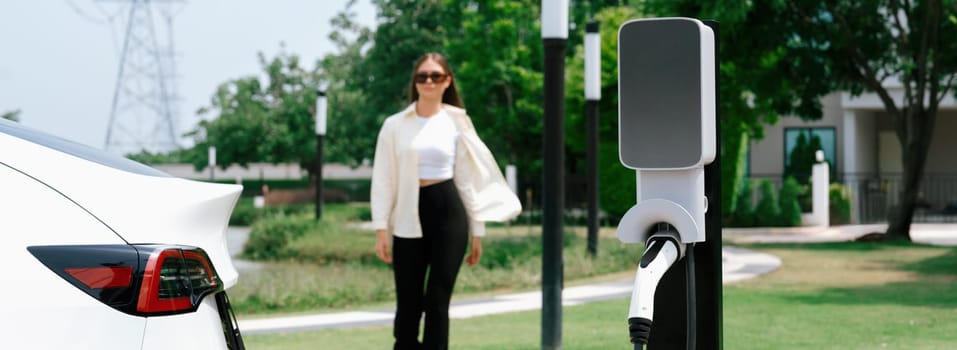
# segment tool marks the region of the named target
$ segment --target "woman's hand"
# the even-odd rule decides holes
[[[376,253],[379,259],[388,264],[392,264],[391,243],[391,238],[387,231],[379,229],[381,230],[376,230],[376,243],[375,247]]]
[[[481,237],[473,237],[470,246],[470,252],[466,259],[466,263],[470,266],[476,265],[480,260],[482,254]]]

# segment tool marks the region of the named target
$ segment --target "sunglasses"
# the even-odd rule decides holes
[[[449,77],[447,74],[436,72],[422,72],[414,74],[414,81],[419,84],[424,84],[430,79],[435,83],[443,83]]]

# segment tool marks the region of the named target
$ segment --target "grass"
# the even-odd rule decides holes
[[[724,287],[723,308],[724,349],[950,349],[957,345],[957,248],[923,246],[900,243],[828,243],[824,244],[754,245],[745,247],[779,256],[784,261],[781,268],[767,275]],[[456,349],[540,349],[540,311],[531,311],[452,321],[450,347]],[[615,300],[567,307],[563,311],[563,347],[570,349],[597,349],[628,348],[626,318],[628,300]],[[391,345],[391,326],[366,328],[247,336],[246,341],[251,349],[382,349]]]
[[[266,262],[257,270],[242,272],[239,283],[229,291],[236,313],[245,317],[266,314],[333,311],[386,303],[394,299],[394,284],[390,266],[378,260],[374,253],[375,236],[370,230],[359,228],[358,224],[367,207],[360,204],[326,205],[321,223],[312,222],[310,208],[280,211],[265,216],[254,225],[244,254],[247,259],[258,259]],[[483,256],[479,265],[474,267],[463,266],[456,283],[456,293],[487,293],[495,291],[534,289],[540,285],[542,272],[540,227],[490,226],[488,236],[483,239]],[[586,241],[583,228],[569,227],[564,238],[565,279],[569,281],[631,270],[640,254],[640,246],[623,244],[606,231],[599,242],[599,259],[592,259],[585,252]]]

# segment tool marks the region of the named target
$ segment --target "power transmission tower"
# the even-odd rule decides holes
[[[137,153],[144,150],[152,152],[164,152],[179,148],[179,120],[175,57],[173,30],[173,18],[178,11],[173,8],[183,0],[99,0],[127,5],[125,20],[125,34],[123,39],[105,143],[105,150],[120,154]]]

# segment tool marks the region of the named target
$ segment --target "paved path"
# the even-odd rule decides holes
[[[247,320],[239,320],[240,329],[246,334],[256,334],[391,324],[395,312],[391,310],[358,311]],[[818,227],[723,229],[723,235],[728,243],[805,243],[839,241],[849,241],[867,233],[883,232],[887,225],[853,225],[854,226]],[[502,313],[541,309],[541,291],[530,292],[506,294],[478,300],[455,301],[450,308],[450,318],[459,319]],[[781,262],[777,257],[725,244],[722,251],[723,282],[727,284],[759,276],[771,272],[780,266]],[[575,305],[595,301],[629,297],[632,289],[633,279],[610,282],[563,288],[563,305]],[[912,236],[915,242],[940,245],[957,245],[957,224],[915,224],[912,229]],[[249,230],[230,228],[230,252],[238,252],[242,245],[231,241],[246,239]],[[240,270],[256,268],[256,263],[237,261],[237,266]]]
[[[866,234],[873,233],[883,234],[888,224],[874,224],[870,225],[852,225],[825,227],[759,228],[724,228],[721,233],[727,242],[736,243],[805,243],[851,241]],[[957,224],[913,224],[911,228],[911,236],[914,242],[934,245],[949,246],[957,246]]]
[[[240,330],[245,334],[256,334],[337,328],[344,328],[373,325],[390,325],[394,316],[394,309],[387,310],[357,311],[246,320],[239,320]],[[450,318],[459,319],[495,314],[540,309],[542,297],[539,291],[499,295],[483,299],[453,301],[450,310]],[[757,276],[774,270],[781,264],[780,260],[773,256],[733,247],[725,247],[722,254],[724,273],[723,277],[724,283],[730,283]],[[617,281],[577,286],[568,286],[563,289],[563,305],[576,305],[589,302],[604,300],[626,298],[630,296],[633,284],[633,278]],[[242,243],[248,236],[248,228],[229,228],[228,237],[230,252],[235,254],[241,251]],[[240,260],[233,260],[240,271],[257,268],[258,264]]]

